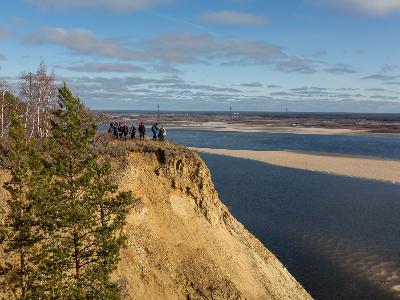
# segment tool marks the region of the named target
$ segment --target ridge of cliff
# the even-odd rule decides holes
[[[170,143],[134,143],[127,142],[122,149],[119,142],[114,147],[117,157],[120,150],[127,156],[121,175],[120,190],[131,190],[138,199],[137,204],[129,216],[126,231],[129,237],[127,247],[122,251],[118,274],[123,286],[126,299],[310,299],[309,295],[291,275],[272,253],[268,250],[235,219],[220,200],[212,182],[211,175],[206,165],[197,153],[184,147]]]

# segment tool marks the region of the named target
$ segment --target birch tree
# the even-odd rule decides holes
[[[4,81],[0,81],[0,88],[1,100],[0,98],[1,104],[1,128],[0,137],[4,137],[7,124],[5,123],[8,121],[6,115],[6,109],[9,104],[6,98],[6,94],[10,91],[9,90],[7,83]]]
[[[20,96],[22,100],[26,105],[24,117],[25,121],[25,127],[28,133],[30,139],[34,136],[41,138],[48,136],[48,133],[50,129],[50,117],[57,103],[55,82],[55,78],[54,74],[48,74],[46,66],[42,60],[36,73],[28,72],[30,73],[22,73],[20,77]]]

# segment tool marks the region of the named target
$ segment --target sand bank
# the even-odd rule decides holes
[[[216,149],[202,148],[193,148],[201,152],[255,160],[274,165],[287,167],[311,171],[321,172],[354,177],[384,181],[395,183],[400,182],[400,160],[391,160],[365,157],[357,157],[334,155],[330,155],[310,153],[286,151],[261,151],[239,150]]]
[[[177,129],[196,130],[205,130],[226,132],[230,131],[241,132],[256,132],[279,133],[307,134],[332,135],[347,135],[364,134],[368,132],[365,130],[361,130],[342,128],[326,128],[312,127],[290,126],[273,126],[273,124],[259,125],[247,125],[238,123],[236,124],[231,124],[224,122],[205,122],[203,123],[189,123],[185,124],[173,125],[169,126],[169,128]]]

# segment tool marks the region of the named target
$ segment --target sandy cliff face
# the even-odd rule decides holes
[[[124,285],[124,293],[128,299],[305,299],[310,297],[275,257],[234,218],[220,201],[212,183],[209,170],[198,154],[182,147],[164,144],[162,147],[154,146],[139,148],[129,151],[128,162],[123,173],[121,189],[131,189],[139,199],[139,203],[129,217],[127,231],[129,238],[127,247],[122,253],[119,268],[119,276]]]
[[[196,153],[182,147],[165,143],[127,143],[114,144],[116,150],[111,152],[117,158],[121,158],[121,152],[127,157],[119,174],[120,190],[132,190],[138,201],[128,218],[128,223],[125,229],[128,236],[127,248],[122,250],[117,275],[123,288],[124,299],[306,299],[311,298],[274,256],[234,218],[220,201],[212,183],[208,168]],[[0,172],[0,182],[6,176]],[[0,195],[5,195],[1,189]]]

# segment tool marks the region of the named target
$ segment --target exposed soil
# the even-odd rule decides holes
[[[212,183],[209,170],[198,154],[186,148],[169,143],[151,142],[112,142],[106,147],[99,145],[104,157],[111,159],[120,170],[118,176],[121,190],[132,190],[138,202],[130,213],[125,231],[128,235],[127,247],[121,251],[121,259],[115,279],[119,281],[122,287],[124,299],[310,299],[309,295],[289,273],[273,254],[269,251],[234,218],[220,201]],[[0,170],[0,181],[4,181],[8,173]],[[4,190],[0,189],[1,200],[4,201],[7,195]]]

